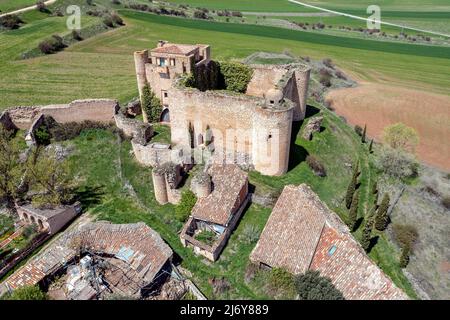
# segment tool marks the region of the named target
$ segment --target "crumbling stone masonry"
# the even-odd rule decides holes
[[[155,198],[158,203],[163,205],[169,203],[175,204],[179,203],[181,197],[181,193],[179,189],[176,189],[181,181],[182,178],[181,173],[181,166],[171,162],[167,162],[160,165],[154,167],[152,172],[152,176],[154,188]]]
[[[147,83],[161,100],[164,108],[160,121],[170,122],[172,145],[183,149],[196,148],[204,149],[209,142],[213,140],[214,159],[227,163],[237,163],[251,167],[265,175],[283,175],[288,169],[292,122],[305,119],[306,101],[310,71],[308,67],[300,64],[282,65],[251,65],[253,73],[245,94],[241,94],[220,90],[201,91],[183,86],[179,80],[181,75],[191,73],[204,64],[210,61],[210,46],[176,44],[160,41],[157,47],[149,52],[147,50],[135,52],[135,59],[138,87],[140,92]],[[148,148],[140,150],[141,152],[152,151]]]

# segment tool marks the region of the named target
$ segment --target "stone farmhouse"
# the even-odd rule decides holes
[[[121,225],[100,222],[84,224],[75,230],[68,231],[11,276],[3,283],[0,291],[13,290],[25,286],[38,284],[45,287],[56,277],[71,272],[78,262],[82,263],[95,257],[105,261],[107,268],[100,284],[109,284],[105,287],[101,285],[97,286],[91,282],[79,276],[71,278],[66,287],[66,299],[90,299],[100,294],[108,288],[115,293],[139,297],[147,292],[170,274],[172,251],[159,235],[144,223]]]
[[[307,185],[303,184],[298,186],[290,185],[285,187],[274,208],[256,246],[249,257],[251,261],[263,268],[283,267],[293,274],[301,274],[309,270],[318,270],[322,276],[328,277],[332,282],[343,294],[346,299],[370,300],[407,299],[406,294],[391,281],[366,254],[362,248],[352,236],[348,228],[337,215],[329,209]]]
[[[213,165],[209,168],[208,172],[199,174],[192,182],[192,188],[197,195],[198,199],[187,222],[181,232],[180,237],[183,246],[188,247],[193,247],[195,253],[202,255],[212,261],[217,260],[227,241],[244,211],[249,201],[248,190],[248,179],[247,174],[236,165],[231,164],[229,165]],[[215,235],[212,244],[206,244],[196,238],[197,234],[208,231]]]
[[[241,94],[222,90],[201,91],[195,88],[186,87],[180,84],[180,77],[194,72],[211,61],[210,47],[206,45],[193,45],[175,44],[164,41],[160,41],[155,49],[139,51],[134,54],[138,86],[140,93],[145,85],[149,84],[152,90],[160,99],[164,108],[161,115],[161,122],[170,123],[172,145],[184,149],[200,148],[205,149],[208,141],[213,141],[214,155],[222,161],[226,159],[227,163],[237,162],[253,166],[258,171],[266,175],[282,175],[287,171],[292,127],[292,122],[304,119],[306,108],[306,101],[310,71],[309,67],[302,65],[252,65],[253,74],[245,92]],[[141,148],[136,152],[144,159],[149,158]],[[154,148],[147,148],[148,152],[155,152]]]

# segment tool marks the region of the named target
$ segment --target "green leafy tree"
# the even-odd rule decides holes
[[[175,210],[175,214],[177,219],[182,222],[186,221],[190,214],[197,200],[196,196],[195,195],[192,191],[188,190],[187,190],[182,193],[180,203],[176,206]]]
[[[419,137],[417,131],[413,128],[407,126],[402,123],[397,123],[386,127],[383,131],[382,137],[384,142],[394,149],[400,149],[407,152],[414,152],[416,147],[419,142]]]
[[[359,164],[360,163],[356,162],[353,173],[352,178],[348,186],[345,199],[347,209],[349,209],[351,205],[354,193],[355,193],[357,184],[358,182],[359,168]]]
[[[343,294],[334,286],[330,279],[321,276],[319,271],[308,270],[304,274],[296,276],[295,281],[295,286],[300,299],[305,300],[344,300]]]
[[[352,231],[355,229],[358,216],[359,195],[359,193],[360,192],[356,191],[353,197],[353,198],[349,212],[348,225],[351,231]]]
[[[54,153],[42,153],[40,148],[36,148],[33,153],[29,158],[27,162],[27,175],[30,187],[36,194],[32,198],[32,204],[36,207],[46,207],[51,208],[66,203],[71,199],[73,187],[72,178],[67,162],[63,161],[58,161]]]
[[[219,65],[220,71],[219,78],[219,82],[221,86],[231,91],[243,93],[246,91],[248,83],[250,82],[253,72],[251,68],[244,64],[236,62],[220,62]]]
[[[6,295],[6,300],[47,300],[48,298],[47,294],[42,291],[37,285],[33,285],[35,286],[26,286],[19,288],[15,290],[10,294]]]
[[[377,230],[381,231],[385,230],[389,222],[388,209],[389,209],[390,199],[389,194],[385,193],[379,208],[378,209],[375,220],[375,226]]]
[[[14,133],[6,129],[0,124],[0,198],[3,198],[9,208],[14,208],[14,201],[17,196],[18,188],[24,171],[24,167],[20,161],[20,148],[17,142],[13,139]]]

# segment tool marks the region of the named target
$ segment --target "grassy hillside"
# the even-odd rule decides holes
[[[132,53],[136,50],[152,47],[158,39],[165,39],[176,42],[197,43],[208,43],[212,45],[213,55],[218,59],[241,58],[260,50],[278,52],[288,50],[294,54],[319,58],[331,57],[339,66],[355,73],[362,78],[375,81],[389,79],[393,83],[400,83],[415,87],[419,86],[428,90],[447,93],[450,86],[450,49],[446,48],[395,43],[382,43],[368,40],[362,41],[357,39],[299,32],[279,28],[181,19],[130,11],[120,11],[126,22],[126,26],[80,42],[60,53],[29,60],[20,60],[20,54],[36,47],[41,40],[55,33],[66,34],[64,18],[47,16],[34,11],[22,15],[27,23],[19,30],[0,32],[0,71],[3,76],[0,80],[1,108],[14,105],[61,103],[80,98],[95,97],[108,97],[126,101],[136,96],[136,88]],[[83,26],[95,23],[97,18],[83,16],[82,21]]]
[[[35,4],[37,2],[34,0],[0,0],[0,13],[4,13],[12,11],[18,9],[30,6]]]

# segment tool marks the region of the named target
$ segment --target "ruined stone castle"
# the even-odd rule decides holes
[[[157,47],[151,50],[138,51],[134,54],[138,86],[141,96],[143,87],[147,84],[161,101],[163,108],[160,121],[171,125],[171,145],[183,148],[211,148],[207,142],[214,141],[213,148],[215,157],[223,161],[249,165],[261,173],[267,175],[282,175],[287,171],[288,167],[292,126],[292,122],[302,120],[305,116],[307,92],[310,73],[309,67],[297,64],[291,65],[251,65],[253,73],[245,93],[237,93],[224,90],[213,90],[203,91],[180,84],[180,77],[193,73],[199,68],[211,61],[211,48],[206,45],[194,45],[174,44],[159,40]],[[135,150],[138,160],[148,158],[147,152],[155,152],[154,148],[136,146]]]

